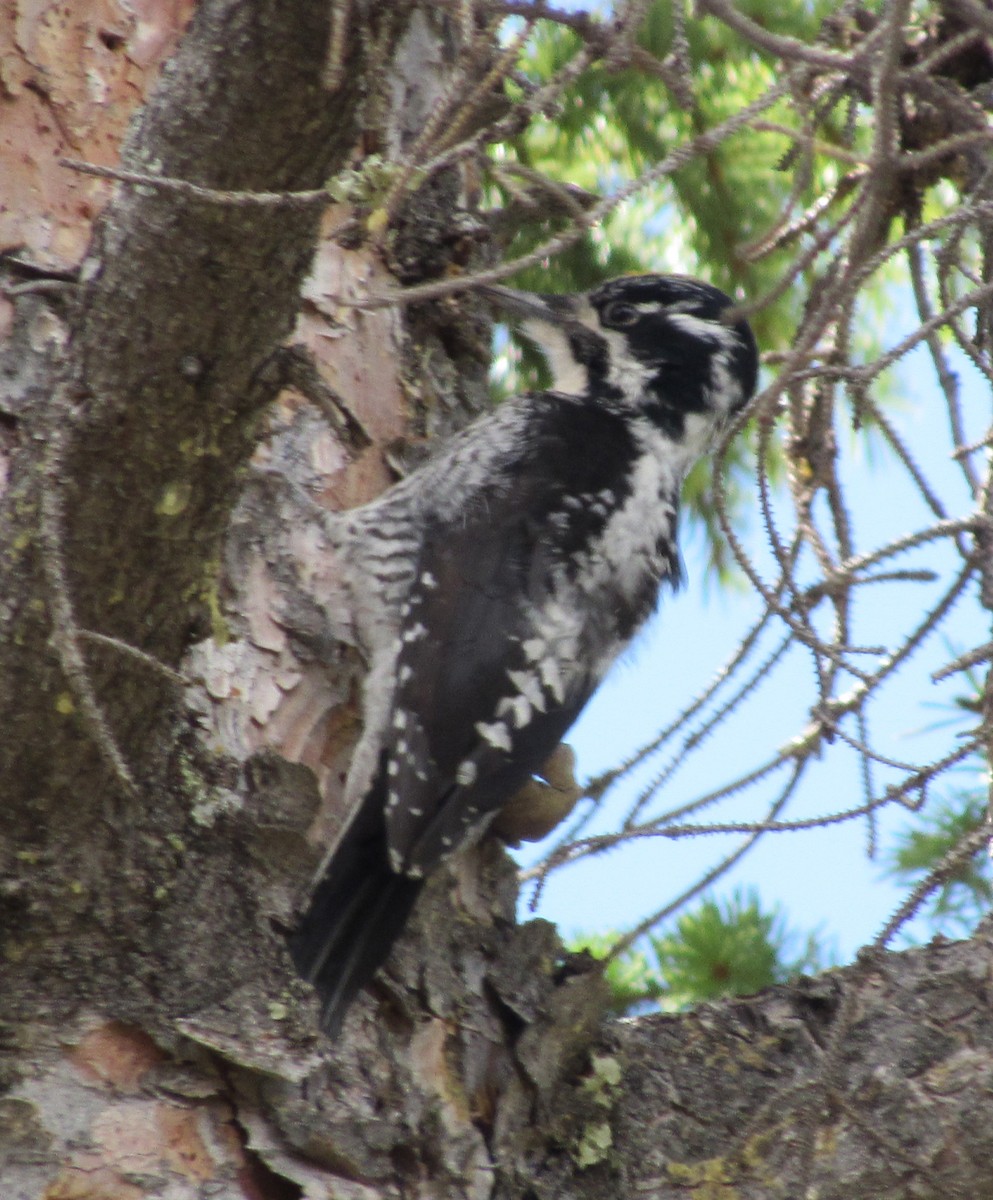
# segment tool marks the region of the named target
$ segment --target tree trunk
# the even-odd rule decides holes
[[[101,3],[14,10],[3,33],[8,205],[2,244],[24,246],[2,328],[2,592],[0,777],[3,781],[0,1175],[5,1196],[54,1200],[221,1197],[857,1196],[992,1196],[986,1112],[993,1068],[986,979],[993,963],[989,938],[868,960],[825,979],[677,1017],[605,1022],[603,981],[591,960],[565,954],[547,922],[515,925],[515,869],[494,840],[468,852],[430,884],[410,931],[333,1046],[316,1033],[314,999],[291,970],[282,936],[340,815],[336,804],[355,733],[361,662],[349,641],[315,507],[357,504],[386,485],[398,446],[451,430],[486,403],[487,323],[471,299],[365,312],[346,303],[373,291],[481,263],[495,255],[460,174],[448,171],[414,192],[377,246],[377,191],[362,163],[373,151],[396,162],[426,123],[468,34],[441,9],[401,4],[204,0],[180,39],[186,7],[150,4],[142,19],[108,18]],[[311,200],[264,203],[147,184],[110,185],[54,168],[55,156],[114,162],[128,170],[232,193],[309,191],[333,177],[352,207]]]

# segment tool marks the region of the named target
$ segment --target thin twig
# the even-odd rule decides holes
[[[49,433],[49,443],[39,481],[39,543],[41,564],[48,588],[47,600],[51,618],[50,642],[56,652],[73,699],[95,745],[119,784],[128,795],[136,797],[138,790],[135,780],[108,722],[105,711],[94,690],[89,669],[79,645],[80,635],[72,604],[69,579],[63,551],[64,514],[61,481],[65,433],[53,423]]]
[[[234,207],[309,207],[333,204],[332,198],[325,188],[293,192],[266,192],[221,190],[202,186],[174,177],[155,175],[108,167],[69,158],[59,158],[59,165],[76,172],[131,185],[145,186],[212,203]]]

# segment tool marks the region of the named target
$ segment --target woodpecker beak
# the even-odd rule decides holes
[[[485,285],[480,289],[492,302],[520,324],[520,332],[531,341],[544,358],[551,375],[553,390],[572,395],[583,395],[590,387],[590,362],[604,358],[605,350],[604,340],[589,327],[595,316],[585,296],[577,296],[531,293],[494,285]]]
[[[576,318],[571,302],[571,297],[562,295],[546,295],[527,292],[498,285],[482,285],[478,290],[497,307],[510,315],[526,321],[538,321],[558,325],[566,324]]]

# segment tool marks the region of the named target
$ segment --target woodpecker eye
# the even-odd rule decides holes
[[[602,320],[605,325],[616,327],[624,327],[633,325],[640,318],[640,312],[636,306],[619,301],[608,304],[604,309],[602,315]]]

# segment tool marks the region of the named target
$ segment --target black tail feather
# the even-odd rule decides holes
[[[381,966],[405,924],[424,882],[394,873],[389,867],[381,804],[369,797],[338,847],[314,891],[307,910],[289,939],[290,954],[302,976],[314,984],[322,1001],[321,1024],[330,1037],[337,1036],[350,1003]]]

